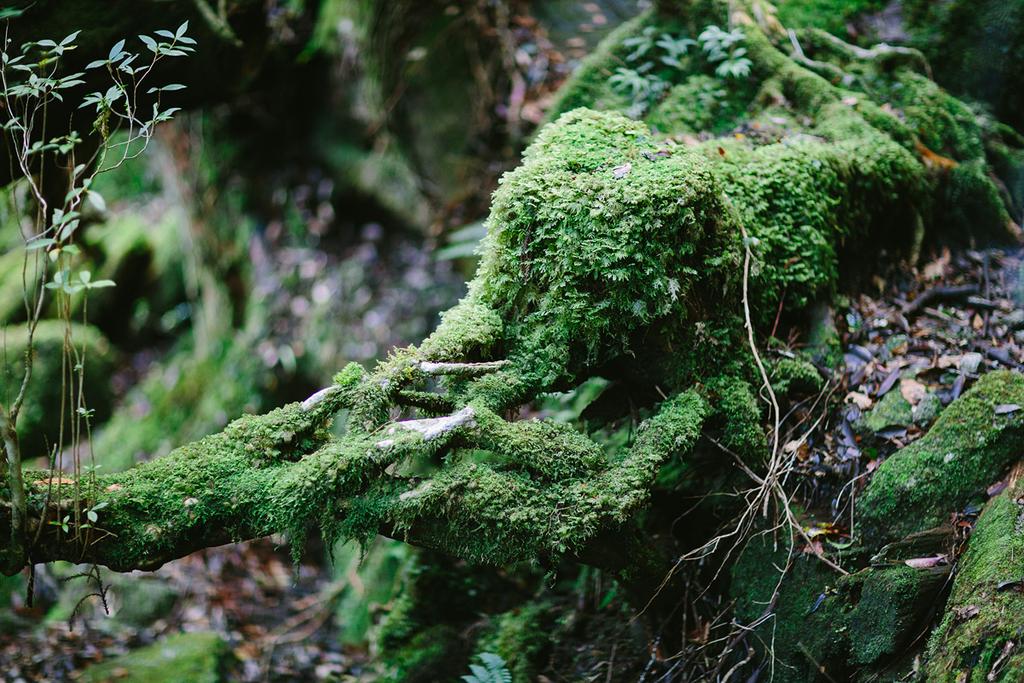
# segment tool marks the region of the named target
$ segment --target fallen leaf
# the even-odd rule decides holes
[[[907,559],[903,562],[908,566],[917,569],[925,569],[947,564],[947,557],[941,554],[929,557]]]
[[[994,411],[996,415],[1004,415],[1012,413],[1017,411],[1021,409],[1021,406],[1017,404],[1002,404],[995,406]]]
[[[937,367],[941,369],[956,368],[960,365],[963,355],[943,355],[938,358],[937,363]]]
[[[874,404],[871,398],[865,394],[851,391],[846,395],[845,400],[853,403],[862,410],[867,410]]]
[[[853,106],[857,105],[858,101],[858,97],[854,97],[846,97],[842,99],[842,103],[848,106]]]
[[[1007,482],[1001,481],[990,486],[986,489],[986,493],[989,498],[993,497],[998,494],[1005,490],[1008,486]]]
[[[630,172],[632,168],[632,164],[627,162],[627,163],[614,168],[613,170],[613,174],[616,179],[620,179],[626,175]]]
[[[104,489],[108,492],[113,492],[122,490],[123,487],[119,484],[113,483],[115,484],[111,484]]]
[[[926,166],[948,170],[956,167],[959,163],[954,160],[936,153],[919,141],[915,141],[915,146],[922,159]]]
[[[877,397],[884,396],[895,384],[899,377],[899,368],[895,368],[887,375],[879,387],[876,393]]]
[[[946,268],[949,266],[951,259],[951,253],[948,248],[944,248],[941,256],[925,265],[922,269],[922,275],[925,280],[935,280],[941,278],[945,273]]]
[[[912,379],[905,379],[900,382],[900,392],[904,398],[912,405],[917,405],[927,394],[927,389],[923,384]]]

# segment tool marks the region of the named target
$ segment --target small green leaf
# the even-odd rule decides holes
[[[123,49],[126,41],[122,39],[115,44],[111,49],[108,55],[108,60],[113,60],[123,54]]]
[[[87,199],[94,208],[101,213],[106,212],[107,208],[105,200],[97,191],[89,190],[87,193]]]

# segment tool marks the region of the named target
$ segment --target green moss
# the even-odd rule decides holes
[[[229,654],[228,645],[214,632],[193,632],[173,635],[147,646],[87,668],[82,675],[82,680],[92,683],[174,683],[185,681],[192,683],[218,683],[223,680],[221,675],[222,663]]]
[[[1021,632],[1020,615],[1024,609],[1024,599],[1019,588],[1021,578],[1020,559],[1024,554],[1024,509],[1019,486],[1007,490],[989,503],[972,533],[966,553],[959,561],[957,574],[944,618],[930,638],[926,671],[928,680],[973,683],[992,681],[1016,681],[1024,678],[1024,656],[1019,647]]]
[[[1001,415],[996,414],[995,407],[1001,404],[1024,404],[1024,377],[1015,372],[997,371],[984,375],[973,388],[944,410],[929,432],[919,440],[888,458],[877,470],[859,504],[859,522],[865,537],[878,544],[939,524],[952,512],[961,508],[996,479],[1005,468],[1017,458],[1024,418],[1019,411]]]
[[[815,366],[808,362],[797,358],[782,358],[772,362],[770,370],[770,378],[774,391],[779,395],[804,395],[814,393],[820,390],[823,384],[823,379]]]
[[[60,445],[62,414],[63,407],[64,440],[69,439],[73,412],[68,406],[72,403],[71,383],[63,380],[80,358],[84,358],[84,404],[94,412],[90,420],[94,425],[104,420],[110,414],[113,397],[109,381],[119,356],[103,335],[93,327],[76,324],[67,325],[59,320],[43,320],[37,326],[33,341],[33,365],[32,376],[18,423],[18,430],[23,456],[26,460],[47,456],[53,447]],[[0,329],[0,394],[5,405],[9,406],[19,391],[24,373],[25,354],[28,346],[28,329],[24,324]],[[79,355],[72,354],[65,360],[65,335]],[[77,399],[77,374],[74,374],[75,394]]]
[[[864,13],[882,9],[886,3],[882,0],[781,0],[777,4],[779,20],[788,28],[818,27],[838,36],[846,36],[848,22]]]
[[[746,99],[735,92],[735,88],[728,88],[722,79],[700,74],[689,76],[682,84],[673,86],[645,119],[655,130],[673,134],[686,133],[694,134],[704,131],[721,134],[735,128],[743,119],[752,93],[746,93]]]
[[[817,670],[810,657],[820,664],[828,664],[828,672],[839,681],[842,677],[831,664],[834,659],[842,660],[847,649],[847,626],[849,606],[837,593],[837,577],[813,557],[806,555],[796,556],[780,586],[781,570],[787,565],[788,539],[780,538],[777,546],[769,536],[759,535],[751,539],[732,568],[731,596],[736,600],[735,614],[742,623],[750,624],[765,614],[777,589],[778,593],[772,618],[759,627],[758,632],[762,645],[756,652],[761,659],[768,660],[768,647],[773,647],[778,661],[775,672],[776,679],[784,683],[809,682],[816,680]]]
[[[520,607],[497,616],[492,622],[491,631],[483,636],[477,644],[477,652],[492,652],[501,656],[512,674],[514,683],[528,683],[535,681],[544,663],[541,658],[551,645],[552,614],[551,605],[542,600],[526,602]]]
[[[878,432],[889,427],[910,427],[914,422],[913,407],[902,395],[899,390],[895,388],[885,394],[871,409],[864,417],[862,424],[865,429],[872,433]]]
[[[516,324],[507,326],[506,334],[531,365],[525,368],[543,385],[555,384],[577,367],[624,353],[634,332],[673,314],[677,325],[688,318],[686,303],[700,286],[713,286],[717,271],[700,245],[714,244],[719,221],[728,214],[709,164],[697,154],[658,155],[659,148],[644,126],[617,115],[577,109],[543,130],[524,156],[523,166],[504,176],[495,196],[477,284],[480,299]]]
[[[721,438],[723,445],[741,455],[758,455],[763,457],[766,452],[766,442],[763,424],[763,413],[761,405],[755,396],[749,383],[733,376],[723,376],[709,381],[707,387],[709,394],[708,400],[713,407],[713,419],[721,423]]]
[[[893,656],[903,653],[917,634],[926,628],[933,604],[940,594],[947,578],[946,568],[916,569],[903,565],[866,569],[851,575],[839,576],[811,555],[797,554],[780,585],[780,571],[785,566],[788,551],[782,538],[778,548],[764,534],[751,540],[733,567],[730,593],[736,601],[736,616],[745,623],[752,623],[765,613],[774,593],[778,592],[771,618],[758,627],[758,656],[764,661],[770,657],[769,646],[777,659],[774,677],[784,683],[818,681],[822,671],[833,680],[869,680],[885,668]]]
[[[919,632],[927,627],[934,601],[938,598],[947,579],[947,570],[942,567],[926,570],[897,565],[882,569],[874,569],[863,572],[859,598],[849,620],[850,659],[853,664],[866,665],[881,662],[886,658],[899,654]]]

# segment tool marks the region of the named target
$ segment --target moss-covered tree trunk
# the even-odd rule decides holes
[[[825,38],[798,51],[766,4],[672,1],[620,29],[582,66],[555,105],[552,117],[494,196],[480,268],[464,300],[445,314],[438,329],[419,345],[399,350],[370,373],[352,364],[306,401],[230,424],[224,431],[133,469],[82,483],[83,495],[55,473],[28,472],[32,562],[89,560],[119,570],[148,569],[207,546],[285,532],[297,546],[312,528],[329,538],[386,535],[477,563],[584,561],[608,569],[627,585],[638,610],[657,597],[647,615],[668,635],[678,606],[677,577],[652,538],[666,529],[651,492],[671,511],[709,481],[733,482],[736,460],[761,492],[745,523],[747,532],[783,501],[779,446],[766,438],[760,391],[770,394],[754,338],[781,305],[794,312],[834,293],[850,259],[864,253],[914,254],[924,230],[1002,235],[1010,221],[985,151],[992,138],[971,111],[927,79],[918,56],[906,51],[856,49]],[[994,405],[1024,402],[1019,375],[991,375],[946,412],[931,435],[886,461],[867,490],[857,548],[841,560],[857,573],[836,580],[827,567],[840,558],[807,558],[813,568],[792,574],[777,599],[750,599],[747,608],[767,602],[790,637],[778,675],[787,680],[874,674],[893,663],[928,628],[927,607],[938,604],[946,574],[905,565],[871,566],[871,550],[937,523],[1013,461],[1020,441],[1020,413],[995,414]],[[642,415],[635,437],[626,445],[603,444],[579,424],[515,419],[523,405],[598,377],[608,381],[608,418]],[[986,515],[954,585],[953,611],[976,598],[1000,607],[976,556],[993,552],[985,535],[1005,533],[1007,498]],[[1015,670],[1005,640],[955,627],[948,615],[933,641],[932,670],[976,644],[999,671]],[[712,49],[683,48],[682,36],[705,36],[710,26],[735,32],[721,60]],[[644,67],[637,47],[660,36],[672,39],[674,59]],[[63,530],[54,517],[75,506],[102,509],[96,525]],[[667,487],[664,480],[693,464],[708,443],[720,445],[718,459]],[[344,436],[334,436],[326,427],[341,410],[347,411]],[[713,517],[692,535],[708,541],[718,531]],[[649,552],[625,553],[621,539],[626,536]],[[726,135],[742,120],[746,133]]]

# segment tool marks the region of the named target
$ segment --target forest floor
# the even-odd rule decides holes
[[[875,294],[842,300],[835,316],[845,360],[819,394],[788,406],[783,443],[793,460],[794,481],[805,509],[815,512],[807,530],[817,553],[847,543],[855,515],[851,500],[883,458],[923,434],[938,412],[983,373],[1001,367],[1019,368],[1024,358],[1024,251],[967,250],[943,254],[912,274],[873,283]],[[104,602],[82,578],[70,583],[78,589],[58,591],[59,576],[46,570],[37,577],[36,592],[42,606],[52,594],[48,609],[23,606],[15,611],[20,623],[0,626],[0,670],[3,681],[73,681],[84,668],[179,632],[217,632],[225,641],[232,656],[225,658],[228,681],[358,680],[367,672],[368,652],[342,647],[336,605],[346,581],[318,552],[309,552],[303,565],[293,566],[285,549],[267,540],[211,549],[169,564],[154,574],[164,581],[149,581],[140,573],[124,578],[103,572],[103,582],[109,582]],[[796,329],[791,338],[772,351],[785,357],[801,346]],[[954,521],[968,532],[978,509],[959,511]],[[935,558],[935,562],[953,562],[956,558]]]

